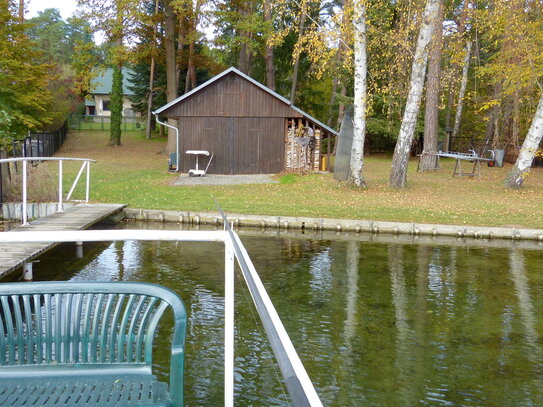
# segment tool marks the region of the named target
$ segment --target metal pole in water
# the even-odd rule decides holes
[[[235,285],[234,262],[234,251],[232,241],[226,238],[225,243],[225,340],[225,372],[224,403],[225,407],[233,407],[234,403],[234,289]]]
[[[32,281],[33,279],[33,263],[31,262],[25,262],[23,265],[23,280],[26,281]]]
[[[77,241],[76,244],[76,257],[79,259],[83,258],[84,253],[83,248],[83,242],[81,241]]]

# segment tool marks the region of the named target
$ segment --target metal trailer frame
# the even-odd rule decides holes
[[[481,171],[480,166],[480,161],[487,162],[491,168],[494,164],[494,150],[488,150],[491,154],[491,158],[484,158],[480,156],[473,150],[469,150],[469,153],[455,152],[446,152],[430,153],[424,152],[420,154],[417,169],[418,173],[420,170],[420,161],[422,156],[436,156],[437,158],[436,169],[441,169],[439,161],[441,157],[446,158],[451,158],[455,159],[455,166],[453,172],[453,177],[458,176],[462,176],[477,177],[479,180]],[[471,172],[463,172],[461,166],[461,161],[473,162],[473,166]]]

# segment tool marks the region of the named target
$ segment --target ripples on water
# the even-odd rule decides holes
[[[303,239],[295,237],[265,237],[248,233],[241,237],[325,405],[342,406],[482,406],[543,405],[543,313],[543,251],[529,250],[374,243],[360,241]],[[221,404],[223,395],[223,250],[219,244],[185,244],[166,242],[129,242],[85,244],[85,257],[76,259],[74,245],[64,245],[44,256],[35,266],[34,275],[41,280],[134,280],[155,282],[177,290],[187,306],[189,324],[186,348],[186,399],[189,406]],[[236,404],[241,405],[288,406],[278,369],[242,279],[238,275],[236,291]],[[167,353],[162,351],[167,343],[167,322],[157,340],[156,368],[163,379],[167,374]],[[128,227],[141,227],[131,222]]]

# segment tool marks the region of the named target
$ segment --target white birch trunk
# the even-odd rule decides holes
[[[366,90],[367,65],[366,36],[366,8],[364,0],[356,0],[354,3],[354,16],[353,20],[354,30],[355,77],[354,92],[354,121],[353,119],[354,130],[350,166],[350,180],[358,187],[366,187],[365,181],[362,174],[364,162],[364,145],[366,126],[366,103],[367,99]]]
[[[451,139],[451,143],[458,135],[463,107],[463,103],[467,86],[470,57],[471,57],[472,42],[468,41],[466,45],[465,56],[463,63],[462,76],[461,85],[458,97],[458,101],[453,128]]]
[[[536,152],[543,136],[543,94],[542,92],[532,123],[521,148],[516,162],[505,181],[505,186],[509,188],[520,188],[529,172]]]
[[[408,161],[416,123],[421,101],[429,52],[428,47],[432,37],[440,3],[440,0],[427,0],[424,12],[422,24],[418,37],[415,54],[413,62],[408,96],[403,118],[394,153],[390,178],[390,185],[394,188],[402,188],[406,186]]]

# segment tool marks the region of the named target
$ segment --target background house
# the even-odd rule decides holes
[[[267,174],[278,173],[286,169],[308,171],[320,169],[322,141],[337,135],[335,131],[291,104],[288,100],[236,69],[230,68],[203,84],[157,110],[153,114],[178,120],[180,135],[180,172],[186,172],[194,166],[194,158],[184,154],[188,150],[206,150],[215,154],[208,173],[223,174]]]
[[[91,81],[91,92],[85,100],[85,115],[107,116],[111,116],[110,103],[110,99],[112,87],[113,75],[113,68],[106,68],[103,73]],[[137,115],[133,109],[129,97],[135,94],[129,89],[131,74],[131,70],[127,68],[122,68],[123,78],[123,116],[131,117]]]

